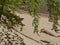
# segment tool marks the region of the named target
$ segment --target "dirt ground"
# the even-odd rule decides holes
[[[43,33],[40,33],[40,29],[44,28],[46,30],[49,32],[50,32],[55,35],[58,36],[56,35],[60,35],[60,34],[55,33],[52,29],[51,31],[52,25],[52,23],[48,21],[48,16],[47,15],[49,14],[45,14],[41,13],[41,15],[39,25],[39,32],[40,36],[38,36],[38,35],[33,33],[32,20],[34,19],[30,16],[28,15],[30,14],[25,13],[23,14],[17,14],[24,18],[23,22],[26,26],[25,25],[24,29],[22,33],[32,38],[33,38],[38,41],[42,40],[46,40],[51,42],[52,43],[56,44],[57,43],[59,45],[60,45],[60,37],[55,38],[57,37],[53,37]],[[39,44],[25,37],[23,37],[25,42],[26,42],[27,45],[41,45],[41,43],[39,43]],[[59,22],[60,24],[60,21]],[[60,27],[59,28],[60,30]],[[44,43],[43,42],[43,44],[44,44]]]
[[[33,18],[27,13],[23,13],[19,14],[18,12],[17,16],[18,15],[23,18],[24,18],[23,22],[25,25],[22,32],[20,32],[38,41],[40,42],[38,43],[36,42],[28,38],[27,38],[24,36],[18,33],[24,40],[24,41],[26,44],[27,45],[43,45],[41,44],[45,45],[46,44],[42,42],[42,44],[40,43],[41,41],[39,40],[45,40],[55,44],[58,43],[56,44],[60,45],[60,37],[54,37],[44,33],[40,33],[40,30],[43,28],[47,31],[52,33],[53,34],[57,36],[58,35],[60,35],[60,33],[56,34],[58,33],[55,33],[52,29],[51,31],[52,25],[52,23],[48,21],[48,14],[43,14],[42,12],[40,17],[39,24],[39,34],[41,36],[38,36],[38,35],[33,33],[34,29],[33,30],[32,24]],[[19,30],[19,28],[15,28],[18,30]],[[59,22],[60,24],[60,19]],[[59,28],[60,30],[60,27],[58,27]]]

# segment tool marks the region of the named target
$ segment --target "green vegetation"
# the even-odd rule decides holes
[[[45,0],[0,0],[0,26],[2,26],[8,30],[10,30],[13,29],[14,27],[16,27],[16,26],[18,27],[21,26],[21,29],[20,30],[22,30],[24,25],[22,22],[24,18],[21,18],[21,17],[17,16],[15,12],[18,11],[18,9],[21,9],[24,6],[24,9],[26,9],[31,15],[33,17],[33,21],[32,24],[34,28],[34,33],[38,33],[38,27],[39,27],[39,18],[40,18],[40,7],[41,7],[41,5],[45,5],[45,4],[42,4],[43,2],[47,2],[47,7],[49,8],[47,9],[49,13],[49,21],[53,23],[53,27],[52,30],[54,30],[55,32],[59,31],[57,26],[59,26],[59,24],[58,24],[58,17],[59,17],[60,10],[59,10],[59,2],[57,0],[47,0],[45,1]],[[8,35],[5,34],[7,36],[6,38],[8,38]],[[5,45],[8,45],[8,44],[5,44]],[[13,45],[13,44],[10,44],[10,45]],[[8,39],[7,40],[9,41]],[[7,32],[8,33],[8,32]],[[13,32],[12,32],[13,33]],[[10,38],[10,37],[9,37]],[[10,42],[11,43],[11,42]],[[23,44],[22,44],[23,45]],[[25,44],[24,45],[25,45]]]
[[[59,26],[58,21],[58,17],[60,12],[59,7],[59,2],[56,0],[47,0],[48,4],[49,17],[49,21],[53,22],[53,29],[51,30],[55,30],[55,32],[59,31],[57,25]]]

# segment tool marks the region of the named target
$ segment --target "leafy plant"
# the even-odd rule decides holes
[[[58,17],[60,12],[59,7],[59,2],[56,0],[47,0],[48,4],[47,2],[48,6],[47,4],[48,8],[49,14],[49,21],[53,22],[53,26],[52,30],[55,30],[56,33],[58,31],[57,24],[59,27],[58,21]]]
[[[9,45],[15,45],[9,39],[11,39],[11,37],[8,36],[12,34],[9,34],[9,30],[13,29],[13,27],[16,27],[17,26],[17,27],[20,27],[21,26],[21,31],[23,28],[24,25],[22,22],[24,18],[22,18],[19,16],[16,15],[16,11],[19,11],[20,9],[23,8],[24,5],[24,9],[26,9],[31,15],[33,17],[33,22],[32,24],[34,28],[34,33],[38,33],[38,27],[39,27],[40,9],[42,3],[41,2],[42,2],[42,0],[0,0],[0,25],[3,26],[4,28],[8,30],[8,32],[5,33],[4,32],[1,32],[0,36],[2,34],[3,34],[2,37],[0,37],[0,40],[1,42],[3,41],[5,45],[8,45],[9,42]],[[53,27],[52,30],[54,30],[56,32],[58,31],[58,27],[57,26],[59,26],[59,24],[58,24],[58,16],[59,16],[59,13],[60,11],[59,11],[59,2],[57,0],[47,0],[47,7],[48,7],[48,11],[49,11],[49,21],[53,22]],[[23,43],[22,37],[21,40],[18,41],[18,40],[16,40],[17,42],[16,42],[16,45],[17,45],[17,42],[19,42],[20,45],[26,45]],[[18,38],[19,36],[15,37]],[[19,41],[22,41],[21,43]],[[7,40],[5,41],[5,39]],[[13,32],[10,32],[13,33]],[[3,36],[3,35],[5,35]],[[4,36],[6,36],[4,37]],[[1,41],[1,40],[3,40]],[[15,35],[15,34],[14,35]],[[3,37],[3,38],[2,37]],[[30,38],[31,39],[31,38]],[[34,40],[35,41],[35,40]],[[6,42],[7,41],[7,42]],[[36,42],[37,42],[37,41]]]
[[[25,45],[25,43],[23,42],[23,39],[21,37],[19,37],[19,35],[16,34],[16,35],[15,34],[12,35],[11,33],[13,33],[13,32],[9,32],[12,31],[12,28],[17,26],[17,27],[20,27],[21,26],[21,29],[23,28],[24,24],[22,23],[23,18],[21,18],[15,14],[15,11],[17,11],[17,9],[16,8],[18,8],[18,5],[22,5],[22,1],[21,0],[0,0],[0,25],[3,26],[4,28],[8,30],[7,32],[4,32],[2,31],[2,32],[0,32],[0,45]],[[11,35],[12,37],[10,37]],[[11,30],[9,31],[9,30]]]
[[[39,21],[40,14],[39,16],[40,8],[40,4],[41,0],[26,0],[25,3],[26,3],[26,7],[29,12],[34,19],[33,18],[33,23],[32,24],[34,27],[34,34],[35,32],[38,33],[38,29]]]
[[[3,32],[3,29],[0,33],[0,45],[25,45],[24,40],[23,42],[23,38],[21,38],[18,34],[11,32],[10,32],[7,30],[8,31],[4,30]]]
[[[12,27],[18,26],[21,25],[23,28],[24,24],[22,23],[23,18],[21,18],[14,13],[15,12],[14,10],[17,10],[14,7],[17,5],[21,4],[21,1],[19,0],[18,1],[14,1],[14,0],[8,0],[8,1],[7,0],[1,0],[0,3],[1,6],[0,6],[0,23],[3,26],[9,29]],[[19,2],[20,1],[20,2]],[[4,2],[4,3],[3,2]],[[13,9],[14,8],[14,9]]]

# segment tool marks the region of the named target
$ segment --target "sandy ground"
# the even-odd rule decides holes
[[[25,13],[23,14],[17,14],[24,18],[23,22],[26,26],[24,28],[22,33],[32,38],[33,38],[38,41],[42,40],[46,40],[56,44],[57,43],[59,45],[60,45],[60,38],[53,37],[43,33],[39,33],[40,35],[39,37],[38,35],[33,33],[32,20],[34,19],[30,16],[28,15],[30,14]],[[48,22],[48,16],[47,15],[49,14],[45,14],[41,13],[41,15],[39,25],[39,30],[43,28],[44,28],[48,31],[55,35],[60,35],[60,34],[58,34],[51,30],[52,26],[52,23],[50,22]],[[41,45],[41,43],[39,43],[39,44],[23,36],[24,40],[26,44],[27,45]],[[60,21],[59,22],[60,24]],[[59,28],[60,30],[60,27]]]
[[[38,35],[33,33],[34,29],[33,31],[32,23],[33,19],[31,16],[30,17],[28,13],[25,13],[21,14],[23,13],[19,14],[18,12],[17,16],[18,15],[23,18],[24,18],[23,22],[25,25],[22,32],[24,34],[40,42],[40,40],[46,40],[51,42],[52,43],[56,44],[57,43],[59,45],[60,45],[60,37],[56,38],[57,37],[53,37],[43,33],[40,33],[40,29],[44,28],[45,29],[55,35],[60,35],[60,34],[55,33],[52,29],[51,31],[52,25],[52,23],[50,22],[48,22],[48,16],[47,15],[49,14],[45,14],[41,13],[41,16],[39,22],[40,20],[39,25],[39,34],[41,36],[38,36]],[[23,41],[27,44],[25,45],[42,45],[41,43],[38,43],[30,39],[23,36],[24,35],[18,34],[25,40]],[[42,41],[43,45],[44,45],[46,44],[43,43]],[[59,22],[60,24],[60,21]],[[60,30],[60,27],[59,28]],[[19,29],[18,28],[18,30],[19,30]]]

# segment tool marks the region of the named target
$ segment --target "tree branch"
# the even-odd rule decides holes
[[[57,36],[49,32],[44,29],[41,29],[41,33],[44,33],[54,37],[60,37],[60,35],[57,35]]]
[[[43,40],[39,40],[42,42],[47,43],[51,43],[49,41]]]
[[[18,31],[14,28],[12,27],[13,30],[26,37],[38,43],[40,42],[36,40],[22,33]]]

